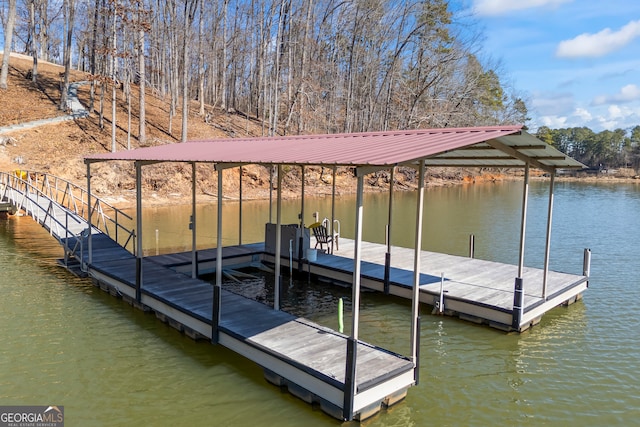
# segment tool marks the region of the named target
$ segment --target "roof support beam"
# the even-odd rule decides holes
[[[343,418],[349,421],[353,419],[354,397],[357,389],[356,380],[357,350],[359,327],[361,268],[361,254],[362,232],[364,177],[365,173],[357,174],[357,184],[355,230],[354,261],[354,266],[352,290],[352,316],[351,335],[347,338],[346,355],[345,378],[345,385],[343,393]]]
[[[305,165],[301,165],[301,199],[299,219],[299,235],[297,245],[298,252],[297,255],[298,260],[297,267],[298,272],[302,273],[302,260],[306,255],[304,245],[304,234],[305,196]],[[292,270],[292,264],[289,265],[290,273]],[[292,256],[290,256],[290,263],[294,262],[293,261]]]
[[[528,164],[526,165],[525,172],[523,190],[521,221],[520,243],[519,250],[518,277],[522,278],[524,265],[525,241],[526,231],[527,213],[528,205],[529,183],[529,176],[530,168]]]
[[[387,251],[385,255],[384,289],[384,293],[388,296],[390,289],[390,275],[391,253],[392,225],[393,201],[393,197],[395,174],[395,166],[390,169],[389,197],[388,204],[388,217],[387,222],[386,237]]]
[[[338,250],[338,243],[337,239],[339,238],[336,233],[335,228],[335,220],[336,222],[335,213],[335,208],[336,186],[336,181],[337,167],[333,166],[332,169],[332,187],[331,210],[331,237],[332,235],[331,244],[331,254],[335,253],[334,252],[334,245],[336,246],[336,250]]]
[[[222,277],[223,273],[222,268],[222,233],[223,229],[222,224],[222,211],[223,189],[222,181],[223,177],[222,169],[217,169],[217,176],[218,183],[217,190],[217,195],[218,199],[217,204],[217,224],[216,263],[216,281],[213,290],[212,313],[212,325],[211,340],[212,344],[217,344],[219,340],[219,327],[221,318],[222,290]]]
[[[214,169],[217,170],[222,170],[229,169],[242,166],[246,164],[244,163],[215,163],[214,165]]]
[[[274,306],[274,310],[280,310],[280,294],[282,278],[281,273],[281,250],[282,234],[281,230],[282,214],[282,164],[277,164],[277,184],[276,217],[276,232],[275,265]]]
[[[513,157],[533,166],[551,173],[555,168],[543,164],[538,161],[534,158],[528,156],[521,153],[517,150],[512,147],[505,144],[498,138],[491,140],[487,141],[487,145],[488,144],[497,149],[503,152],[508,154]]]
[[[526,164],[509,164],[509,165],[494,163],[496,164],[482,163],[440,163],[436,161],[431,161],[434,159],[426,159],[426,165],[434,167],[442,167],[465,168],[479,168],[484,167],[507,168],[524,168]],[[504,160],[509,161],[520,161],[512,158],[504,158]],[[417,165],[413,165],[414,169]]]
[[[88,264],[91,265],[92,263],[93,252],[92,249],[92,212],[91,205],[92,207],[91,192],[91,172],[90,168],[91,162],[86,162],[87,168],[87,195],[88,217]],[[65,257],[67,256],[65,253]]]
[[[143,285],[143,231],[142,233],[143,228],[142,191],[142,166],[147,163],[139,161],[135,161],[136,175],[136,232],[137,236],[136,249],[136,300],[139,304],[141,301],[141,292]]]
[[[381,170],[387,169],[390,167],[388,166],[361,166],[356,168],[356,176],[358,177],[367,175]]]
[[[190,222],[190,226],[192,234],[192,278],[198,278],[198,261],[196,247],[197,243],[196,232],[196,162],[191,162],[192,170],[192,181],[191,185],[192,197],[192,210]]]
[[[543,277],[542,294],[542,298],[546,301],[547,291],[547,286],[549,266],[550,254],[551,235],[552,227],[553,206],[554,200],[554,194],[555,172],[552,172],[551,175],[549,189],[548,214],[547,220],[546,241],[545,247],[544,268]]]
[[[522,145],[514,146],[513,148],[519,151],[522,150],[536,150],[545,149],[549,146],[545,144],[537,145],[528,144],[530,145]],[[454,151],[469,151],[484,150],[488,150],[494,147],[489,146],[480,145],[474,145],[472,146],[464,147]],[[488,143],[488,141],[484,143]]]
[[[243,185],[242,187],[243,179],[243,165],[239,165],[239,215],[238,222],[239,226],[238,233],[238,244],[242,246],[242,235],[243,213]]]
[[[419,340],[419,293],[421,265],[421,256],[423,223],[424,201],[425,162],[421,160],[420,164],[418,178],[418,185],[416,207],[416,218],[415,233],[413,278],[412,297],[411,303],[412,307],[411,342],[411,360],[414,364],[417,373],[418,366]]]

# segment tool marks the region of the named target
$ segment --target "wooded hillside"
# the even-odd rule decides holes
[[[67,66],[63,84],[68,85],[70,68],[90,73],[92,85],[91,108],[103,98],[103,93],[122,89],[128,103],[132,84],[140,87],[136,115],[140,120],[134,134],[143,144],[146,137],[145,108],[145,86],[169,102],[171,107],[167,119],[171,130],[174,116],[181,115],[182,140],[188,139],[188,100],[198,100],[198,114],[206,118],[209,105],[261,119],[264,134],[326,133],[515,123],[526,123],[526,103],[501,81],[498,70],[485,60],[473,19],[443,0],[398,1],[392,0],[223,0],[218,2],[199,0],[100,0],[81,2],[77,0],[6,0],[9,6],[15,5],[14,37],[5,30],[5,44],[34,58],[31,79],[38,80],[37,60],[47,60]],[[3,10],[3,29],[11,29],[11,6]],[[100,115],[109,106],[99,105]]]

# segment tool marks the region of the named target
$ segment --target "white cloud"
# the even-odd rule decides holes
[[[573,111],[568,111],[564,114],[554,114],[542,115],[533,121],[530,129],[536,129],[540,126],[546,126],[553,129],[577,127],[587,127],[597,132],[604,130],[626,129],[640,124],[640,106],[624,106],[612,105],[605,109],[597,108],[590,110],[580,107],[575,108]]]
[[[492,16],[503,15],[513,11],[548,6],[556,7],[564,3],[572,2],[574,0],[474,0],[473,10],[480,16]]]
[[[590,122],[593,118],[592,114],[587,110],[583,108],[578,107],[574,112],[574,116],[575,116],[581,119],[585,122]]]
[[[591,105],[603,105],[613,103],[626,103],[638,100],[640,100],[640,87],[634,84],[630,84],[621,88],[619,92],[613,95],[600,95],[594,98]]]
[[[578,36],[572,39],[560,42],[556,50],[556,56],[562,58],[600,57],[619,49],[628,44],[636,38],[640,36],[640,20],[632,21],[617,31],[612,31],[609,27],[595,34],[585,33]]]
[[[543,116],[558,116],[574,109],[575,101],[573,94],[566,92],[561,92],[559,93],[534,93],[531,103],[532,108]]]

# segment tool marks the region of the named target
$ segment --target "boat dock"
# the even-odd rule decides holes
[[[538,323],[546,312],[560,305],[568,305],[582,298],[582,293],[588,288],[588,275],[578,275],[549,271],[547,278],[547,296],[543,296],[542,284],[544,279],[544,269],[525,267],[522,276],[524,287],[522,313],[514,311],[514,281],[518,272],[518,266],[468,257],[425,251],[420,251],[420,301],[434,308],[434,313],[456,316],[464,320],[487,325],[501,330],[521,332]],[[349,283],[352,275],[353,240],[340,238],[340,256],[319,252],[315,262],[311,263],[311,272],[321,277]],[[412,287],[413,249],[394,246],[386,293],[409,299]],[[381,292],[385,292],[384,270],[386,245],[366,242],[362,246],[362,286]]]
[[[414,364],[407,358],[361,341],[357,343],[358,357],[355,378],[348,378],[345,368],[348,337],[328,328],[222,289],[219,296],[215,296],[212,284],[175,271],[175,267],[184,263],[190,254],[171,254],[145,258],[142,267],[144,284],[139,299],[136,294],[136,258],[104,234],[94,234],[93,239],[93,260],[87,272],[97,286],[139,308],[154,312],[159,319],[195,339],[205,339],[224,346],[262,366],[267,380],[275,385],[285,387],[293,394],[311,404],[317,404],[327,413],[339,419],[344,418],[345,388],[353,380],[357,386],[351,409],[356,419],[364,419],[380,411],[381,407],[391,405],[404,397],[409,387],[414,384]],[[247,265],[262,259],[264,244],[223,248],[224,265]],[[220,298],[221,312],[217,328],[213,328],[212,313],[215,298]],[[200,252],[203,265],[216,259],[216,250]],[[70,247],[77,246],[76,237],[65,242]],[[79,261],[86,263],[89,257],[86,252]]]
[[[222,345],[261,365],[268,380],[341,420],[362,420],[403,399],[409,388],[418,383],[420,366],[420,301],[434,306],[436,311],[505,330],[521,332],[537,322],[548,309],[578,299],[588,285],[589,255],[585,250],[584,275],[572,275],[548,271],[554,177],[559,168],[582,168],[581,164],[527,133],[521,125],[325,135],[213,140],[154,146],[127,151],[85,155],[87,190],[43,173],[0,174],[0,202],[8,202],[32,216],[64,246],[64,265],[72,271],[88,275],[97,286],[143,310],[154,312],[158,318],[190,336]],[[524,179],[519,261],[517,266],[421,251],[427,166],[524,168]],[[340,237],[340,253],[319,253],[315,258],[304,252],[311,244],[307,228],[282,224],[282,179],[288,170],[299,167],[304,178],[306,166],[332,169],[332,214],[325,235],[333,236],[336,173],[338,166],[353,171],[356,180],[355,235],[352,241]],[[143,253],[143,168],[168,161],[191,165],[192,212],[190,226],[192,252],[151,257]],[[364,176],[386,170],[389,174],[389,224],[392,224],[394,173],[399,166],[417,171],[415,249],[371,244],[362,240]],[[351,285],[351,330],[345,335],[280,310],[280,287],[283,269],[290,261],[283,243],[294,243],[295,261],[321,279]],[[270,191],[276,188],[275,221],[269,215],[263,243],[223,245],[225,199],[223,181],[230,176],[239,177],[239,236],[242,230],[242,186],[244,165],[265,166],[270,172]],[[399,355],[359,339],[360,293],[362,286],[411,300],[409,355]],[[544,269],[525,268],[524,257],[529,171],[534,166],[551,174]],[[130,160],[135,168],[136,206],[135,231],[122,226],[124,216],[131,223],[133,218],[97,198],[91,193],[93,163]],[[258,262],[273,265],[275,287],[273,307],[227,292],[222,286],[223,268],[250,266]],[[197,250],[196,210],[197,164],[212,164],[217,176],[216,249]],[[305,223],[305,179],[301,183],[300,225]],[[200,272],[215,271],[215,284],[199,280]],[[239,173],[223,173],[237,168]]]
[[[433,307],[436,314],[443,314],[506,331],[522,332],[537,324],[545,313],[558,306],[569,305],[582,298],[582,293],[588,288],[588,276],[564,273],[552,271],[548,273],[548,297],[542,297],[543,269],[526,267],[523,274],[524,292],[522,316],[514,324],[514,279],[517,273],[518,266],[502,263],[421,250],[420,302]],[[413,285],[413,249],[394,246],[388,286],[385,293],[385,261],[386,245],[362,241],[362,258],[361,285],[366,288],[403,298],[410,299]],[[340,237],[340,249],[333,254],[319,250],[315,261],[303,260],[303,270],[324,282],[333,281],[337,283],[351,285],[353,277],[353,255],[355,244],[353,240]],[[274,255],[266,252],[264,242],[248,245],[225,247],[223,265],[235,269],[252,266],[263,261],[274,265]],[[192,252],[152,256],[147,258],[170,268],[188,274],[192,267]],[[215,271],[216,250],[198,250],[199,270],[209,273]],[[282,258],[283,266],[289,267],[289,259]],[[294,268],[299,264],[294,259]]]

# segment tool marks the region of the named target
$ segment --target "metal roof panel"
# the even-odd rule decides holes
[[[541,167],[582,167],[584,166],[522,130],[522,126],[494,126],[489,127],[428,129],[342,134],[287,136],[200,140],[183,143],[169,144],[113,153],[96,154],[85,156],[85,162],[117,160],[161,162],[195,162],[253,164],[300,164],[334,166],[389,166],[414,163],[427,158],[427,164],[452,166],[473,164],[482,167],[505,167],[522,166],[527,159],[547,158],[538,162]],[[482,150],[465,150],[465,148],[477,145]],[[500,145],[504,149],[496,149],[495,145]]]

